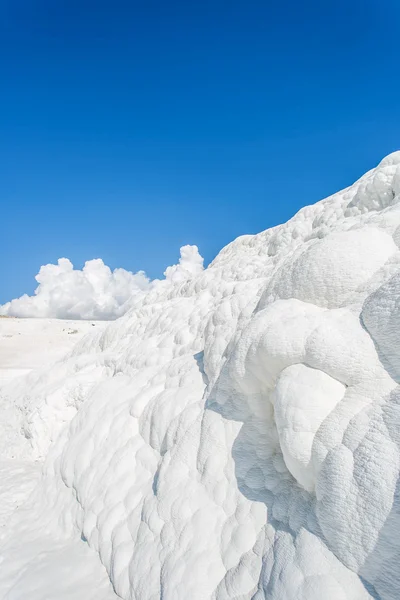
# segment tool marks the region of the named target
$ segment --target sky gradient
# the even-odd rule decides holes
[[[143,268],[150,277],[160,277],[166,266],[177,262],[180,245],[196,243],[207,264],[231,239],[284,222],[301,207],[314,202],[352,183],[389,153],[400,148],[399,49],[396,32],[400,17],[400,5],[392,0],[278,2],[262,1],[144,2],[100,1],[7,0],[0,5],[1,136],[0,304],[35,289],[34,277],[40,266],[66,256],[80,269],[85,260],[101,257],[106,264],[135,271]]]

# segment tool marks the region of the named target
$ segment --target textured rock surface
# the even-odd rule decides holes
[[[48,371],[35,372],[0,389],[2,411],[14,411],[15,427],[1,438],[4,507],[10,507],[1,530],[0,597],[10,600],[76,599],[175,600],[399,600],[400,514],[399,484],[400,440],[400,311],[400,153],[395,153],[349,188],[313,206],[304,208],[286,224],[253,236],[243,236],[224,248],[207,270],[189,281],[163,284],[149,291],[126,316],[81,340],[68,357]],[[18,507],[7,498],[10,469],[16,469]],[[43,465],[40,478],[34,465]]]

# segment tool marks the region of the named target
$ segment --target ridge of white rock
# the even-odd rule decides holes
[[[207,269],[182,283],[178,278],[147,292],[127,315],[82,339],[68,356],[52,367],[17,379],[0,389],[1,493],[5,512],[0,537],[0,599],[146,600],[399,600],[400,518],[399,478],[400,456],[400,341],[400,152],[392,153],[351,187],[297,213],[288,223],[258,234],[240,237],[223,249]],[[18,509],[6,496],[18,493]]]

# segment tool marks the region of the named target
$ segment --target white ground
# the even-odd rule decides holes
[[[73,321],[53,319],[34,319],[0,318],[0,386],[15,377],[29,372],[33,369],[48,367],[53,363],[59,360],[72,349],[81,338],[94,328],[104,328],[107,323],[103,321]]]
[[[244,236],[227,245],[207,269],[185,281],[164,281],[142,295],[131,311],[101,331],[96,328],[56,365],[14,379],[0,389],[0,478],[2,527],[0,531],[0,599],[11,600],[287,600],[400,600],[400,523],[400,153],[395,153],[349,188],[296,214],[288,223],[254,236]]]

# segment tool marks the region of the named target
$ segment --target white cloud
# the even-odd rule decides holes
[[[167,280],[176,283],[183,282],[196,276],[203,270],[203,265],[204,259],[199,253],[197,245],[187,245],[180,248],[180,255],[179,264],[167,267],[164,273]]]
[[[70,259],[60,258],[57,264],[49,264],[42,266],[35,278],[39,285],[32,296],[24,295],[0,306],[0,315],[20,317],[57,318],[68,319],[99,319],[109,320],[117,318],[123,314],[131,307],[133,297],[144,293],[159,282],[159,280],[150,281],[144,271],[133,273],[119,267],[113,271],[100,259],[87,260],[82,270],[74,269]],[[164,274],[169,284],[179,284],[199,274],[203,268],[203,259],[199,254],[197,246],[188,246],[181,247],[179,263],[167,268]]]

